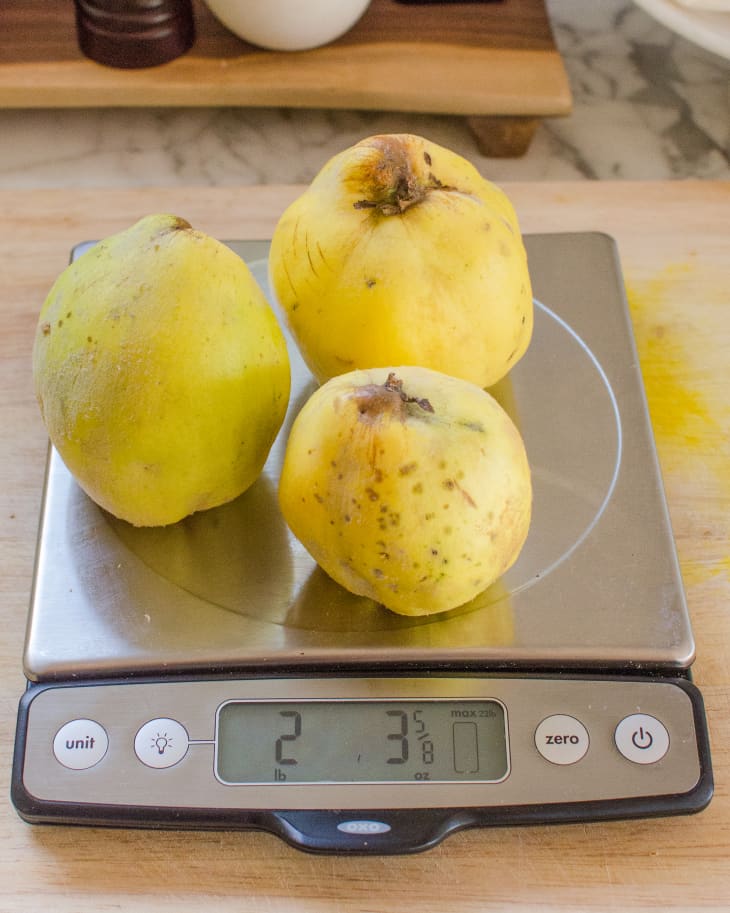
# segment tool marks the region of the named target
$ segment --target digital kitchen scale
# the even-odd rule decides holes
[[[276,505],[276,487],[289,423],[316,386],[288,338],[293,376],[291,410],[261,478],[238,500],[165,528],[136,529],[107,515],[81,492],[52,448],[49,456],[24,660],[29,686],[20,703],[11,797],[22,817],[31,822],[183,828],[261,828],[300,848],[317,851],[391,853],[424,850],[458,828],[513,823],[545,823],[690,813],[706,807],[714,789],[702,696],[689,679],[694,647],[614,242],[599,233],[529,235],[525,237],[536,298],[534,335],[528,353],[493,391],[522,430],[533,474],[534,502],[531,530],[519,560],[504,577],[468,605],[436,617],[401,617],[341,589],[322,572],[288,531]],[[265,289],[268,243],[234,242]]]

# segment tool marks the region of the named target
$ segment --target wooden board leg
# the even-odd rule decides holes
[[[540,120],[533,116],[504,116],[470,116],[466,118],[469,127],[475,136],[480,153],[488,157],[506,158],[523,156],[527,152]]]

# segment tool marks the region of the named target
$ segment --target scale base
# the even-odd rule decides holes
[[[612,678],[537,674],[529,678],[499,676],[350,678],[202,679],[148,680],[32,686],[21,701],[12,785],[12,801],[27,822],[156,828],[225,829],[264,829],[302,850],[318,852],[395,854],[426,850],[461,828],[504,825],[561,823],[696,813],[709,804],[713,791],[708,735],[700,691],[684,678]],[[294,700],[302,715],[301,740],[308,736],[308,713],[314,704],[337,702],[347,710],[356,701],[379,705],[385,700],[400,712],[427,719],[437,703],[463,708],[464,700],[496,703],[505,708],[507,774],[489,780],[437,781],[425,778],[430,766],[417,757],[401,781],[355,782],[351,770],[315,782],[291,783],[275,764],[274,732],[271,736],[271,765],[254,772],[260,782],[229,785],[220,780],[220,707],[230,702],[289,707]],[[57,747],[58,733],[70,726],[69,714],[81,724],[81,742],[88,743],[91,720],[108,738],[102,762],[77,770],[79,748]],[[147,732],[177,736],[176,724],[188,740],[182,758],[159,770],[159,754],[138,735]],[[62,759],[50,772],[46,758],[49,742]],[[454,747],[448,738],[434,744],[434,752],[448,754]],[[477,725],[462,720],[467,711],[458,709],[452,727]],[[296,738],[286,746],[290,754],[299,752]],[[381,744],[386,753],[391,747],[387,734]],[[418,752],[417,736],[411,742],[411,753]]]

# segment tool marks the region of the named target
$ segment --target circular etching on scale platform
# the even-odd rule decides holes
[[[214,606],[267,623],[306,630],[351,633],[386,632],[435,625],[455,625],[461,637],[472,623],[489,627],[493,643],[510,642],[512,629],[510,597],[534,585],[569,558],[592,531],[612,496],[621,460],[621,422],[614,393],[603,368],[582,338],[558,315],[536,299],[534,334],[527,353],[506,379],[490,390],[511,416],[523,434],[533,477],[533,518],[527,541],[515,565],[496,583],[465,606],[437,616],[404,617],[392,614],[370,600],[350,595],[322,572],[286,528],[276,503],[276,488],[290,423],[315,387],[290,335],[287,340],[292,367],[292,395],[288,416],[267,462],[262,478],[235,502],[195,515],[170,527],[139,530],[108,517],[117,535],[140,560],[162,577]],[[268,291],[265,260],[250,264],[257,281]]]

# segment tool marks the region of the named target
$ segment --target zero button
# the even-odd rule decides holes
[[[567,715],[557,714],[546,718],[538,726],[535,732],[535,743],[538,750],[543,757],[552,763],[560,765],[570,765],[582,759],[588,750],[589,744],[589,735],[584,725],[579,720]]]

